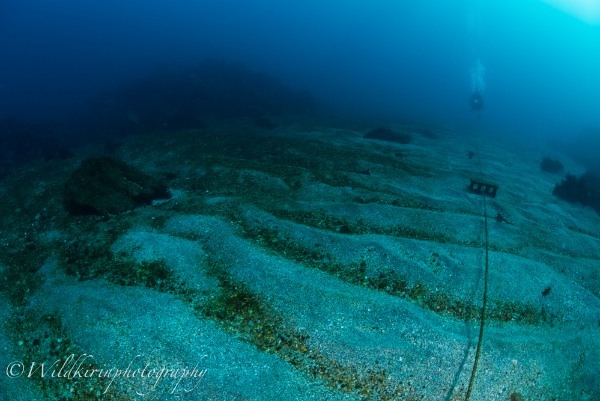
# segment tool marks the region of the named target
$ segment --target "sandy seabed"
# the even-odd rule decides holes
[[[413,137],[408,145],[362,138],[374,125],[281,119],[276,129],[265,131],[247,121],[215,122],[197,130],[139,135],[121,139],[112,156],[168,182],[171,198],[115,216],[70,216],[61,204],[64,183],[84,158],[104,152],[93,145],[76,150],[77,158],[33,163],[12,172],[0,184],[1,290],[0,344],[3,350],[0,398],[8,400],[376,400],[463,400],[474,363],[484,282],[485,249],[483,196],[468,192],[471,177],[499,184],[498,196],[486,199],[489,231],[489,295],[486,324],[472,400],[600,400],[600,216],[593,210],[553,198],[552,188],[562,177],[541,171],[540,160],[550,152],[546,148],[513,144],[490,135],[403,124],[390,127]],[[582,172],[582,167],[559,154],[569,172]]]

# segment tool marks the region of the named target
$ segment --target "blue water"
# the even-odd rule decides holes
[[[115,0],[94,1],[88,0],[3,0],[0,4],[0,118],[12,117],[22,121],[54,121],[68,118],[99,91],[166,69],[184,69],[207,58],[239,62],[251,69],[275,77],[293,88],[309,91],[318,100],[337,112],[379,117],[417,119],[442,124],[467,124],[474,118],[468,106],[471,84],[470,70],[479,58],[486,71],[485,107],[481,116],[486,129],[506,134],[546,136],[570,135],[585,127],[600,125],[600,24],[589,23],[540,1],[412,1],[242,0],[201,1]]]

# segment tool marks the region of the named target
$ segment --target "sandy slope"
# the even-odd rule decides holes
[[[93,353],[95,367],[120,367],[142,359],[151,366],[182,367],[199,363],[206,371],[189,393],[166,378],[156,390],[141,378],[115,379],[107,399],[136,399],[136,391],[148,392],[144,399],[232,400],[336,400],[340,399],[407,400],[463,400],[472,367],[483,281],[484,250],[482,197],[467,192],[468,178],[480,176],[479,157],[485,178],[501,184],[497,198],[488,200],[490,265],[490,306],[473,400],[509,400],[512,393],[520,393],[525,400],[591,400],[600,396],[597,374],[600,362],[600,217],[593,211],[562,202],[550,194],[559,177],[539,170],[543,150],[509,145],[496,138],[437,129],[434,136],[418,134],[415,126],[394,127],[412,133],[414,141],[406,145],[363,139],[367,126],[350,128],[330,123],[281,124],[276,130],[262,133],[244,121],[194,131],[133,137],[124,141],[116,156],[152,174],[171,173],[173,199],[107,219],[70,217],[61,209],[59,188],[79,160],[52,166],[33,166],[7,179],[2,190],[4,246],[20,250],[32,266],[31,290],[4,315],[3,344],[11,358],[66,358],[60,352]],[[55,377],[44,394],[39,381],[22,378],[7,382],[11,389],[22,386],[48,400],[74,391],[72,381]],[[87,387],[105,388],[108,381],[81,379],[76,386]],[[1,261],[5,274],[22,260],[13,255]],[[68,339],[68,348],[49,342],[53,335]],[[33,247],[24,242],[22,232],[27,231]],[[20,209],[15,198],[28,199]],[[8,322],[16,318],[21,330]],[[565,158],[568,168],[578,168]],[[496,221],[499,212],[507,221]]]

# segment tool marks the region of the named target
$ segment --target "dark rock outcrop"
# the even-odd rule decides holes
[[[266,116],[278,116],[286,113],[299,114],[312,113],[315,109],[315,102],[307,92],[292,90],[274,78],[251,70],[241,64],[215,61],[206,61],[194,67],[180,72],[164,72],[124,85],[114,92],[99,96],[92,104],[85,122],[91,131],[129,133],[142,133],[154,130],[171,130],[196,129],[206,125],[205,119],[220,118],[257,118],[258,125],[267,122]],[[268,122],[268,129],[274,123]]]
[[[544,157],[542,161],[541,162],[540,166],[542,170],[543,171],[554,174],[562,172],[564,168],[563,164],[558,160],[550,158],[551,157]]]
[[[118,214],[142,205],[148,204],[155,199],[166,198],[170,196],[166,186],[162,181],[152,177],[118,160],[106,157],[93,157],[83,161],[78,169],[74,171],[65,184],[64,195],[64,203],[68,212],[75,215],[88,214],[104,215],[113,214]]]
[[[576,176],[569,173],[560,183],[556,184],[553,190],[553,195],[570,202],[577,203],[594,208],[599,215],[600,213],[600,176],[589,172],[588,172],[580,176]]]
[[[399,133],[387,128],[380,127],[370,131],[364,135],[364,138],[369,139],[373,139],[403,144],[407,144],[411,142],[412,138],[411,134],[405,133]]]

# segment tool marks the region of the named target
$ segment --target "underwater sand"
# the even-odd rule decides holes
[[[412,134],[412,143],[400,144],[362,138],[373,126],[317,121],[279,121],[276,129],[263,132],[250,121],[216,122],[203,129],[123,138],[114,156],[154,176],[167,177],[172,198],[110,218],[68,215],[61,206],[63,183],[85,157],[103,152],[91,146],[77,150],[78,159],[35,163],[15,171],[0,183],[2,302],[0,333],[4,368],[14,361],[23,361],[26,373],[14,378],[1,374],[0,398],[8,400],[100,399],[113,400],[464,400],[473,364],[482,298],[485,258],[483,197],[467,191],[470,177],[480,177],[480,157],[485,179],[500,184],[497,198],[487,198],[489,233],[489,295],[485,333],[472,400],[556,400],[592,400],[600,398],[600,218],[594,210],[561,201],[550,194],[561,176],[542,172],[539,165],[545,150],[505,143],[487,135],[400,125],[391,128]],[[137,375],[77,377],[27,375],[32,362],[61,365],[70,356],[90,355],[81,365],[90,369],[140,369]],[[561,155],[568,171],[579,172],[581,168]],[[183,370],[196,367],[195,377],[181,377]]]

